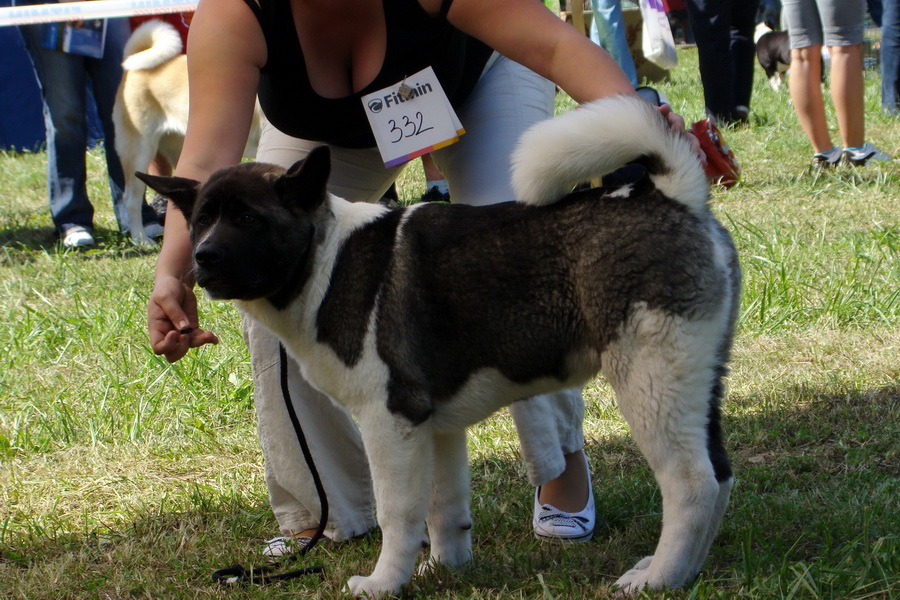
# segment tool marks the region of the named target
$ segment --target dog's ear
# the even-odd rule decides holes
[[[184,215],[186,220],[190,220],[200,182],[188,178],[155,176],[139,172],[135,172],[137,177],[162,196],[171,200]]]
[[[324,145],[313,149],[306,158],[296,163],[285,172],[278,182],[278,189],[283,196],[307,212],[312,212],[324,201],[326,194],[326,187],[330,173],[330,148]]]

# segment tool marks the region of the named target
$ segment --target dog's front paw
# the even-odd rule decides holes
[[[648,585],[650,575],[649,568],[653,560],[653,556],[648,556],[639,561],[635,566],[624,574],[617,580],[616,585],[618,589],[616,593],[616,597],[621,597],[630,596],[639,593],[644,587]]]
[[[457,568],[472,560],[471,522],[469,522],[461,526],[450,528],[446,531],[439,531],[432,537],[430,551],[430,562],[443,564]]]
[[[470,566],[472,557],[469,551],[466,555],[461,555],[458,559],[448,560],[437,558],[433,556],[428,558],[420,563],[417,569],[417,575],[427,575],[437,570],[442,567],[458,570],[464,570]]]
[[[354,576],[348,579],[346,588],[354,597],[361,598],[369,598],[376,599],[385,598],[398,595],[400,591],[400,586],[393,586],[381,581],[374,577]]]

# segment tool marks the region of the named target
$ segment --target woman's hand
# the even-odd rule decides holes
[[[219,342],[216,335],[199,328],[196,298],[191,288],[176,277],[164,276],[158,278],[148,303],[148,328],[151,346],[155,354],[164,356],[171,364],[180,359],[191,349],[210,343],[215,344]]]
[[[690,130],[686,130],[686,124],[683,118],[678,114],[673,112],[669,104],[663,104],[658,107],[659,111],[667,121],[671,129],[678,132],[685,132],[689,138],[694,153],[698,158],[701,163],[701,165],[705,167],[707,163],[707,159],[705,154],[702,150],[699,141],[696,137]]]
[[[267,61],[265,38],[249,6],[241,0],[218,0],[200,4],[193,16],[187,62],[190,84],[188,125],[181,154],[174,175],[204,182],[215,170],[240,163],[251,125],[259,82],[259,70]],[[156,283],[148,303],[148,329],[152,349],[158,355],[164,355],[170,363],[179,360],[192,348],[218,343],[217,335],[199,328],[196,297],[193,292],[190,239],[184,215],[169,202],[163,242],[156,268]],[[211,97],[222,101],[209,102]]]
[[[683,118],[672,110],[670,105],[666,103],[667,104],[662,104],[658,107],[659,111],[667,121],[670,127],[674,131],[685,131],[686,127],[686,124]]]

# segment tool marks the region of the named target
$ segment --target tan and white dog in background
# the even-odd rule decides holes
[[[141,208],[146,185],[134,175],[136,171],[144,171],[159,152],[171,165],[175,165],[180,155],[187,126],[189,105],[187,63],[179,33],[173,26],[162,21],[154,20],[143,24],[133,32],[124,49],[123,77],[119,87],[113,113],[116,136],[116,150],[120,158],[125,175],[125,185],[123,201],[132,241],[139,244],[153,244],[153,240],[145,234],[141,217]],[[261,110],[257,106],[244,156],[254,157],[259,139]]]

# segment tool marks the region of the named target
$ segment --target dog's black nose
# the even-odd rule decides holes
[[[195,250],[194,257],[197,264],[207,266],[215,264],[222,261],[225,257],[225,253],[221,246],[207,244],[203,244]]]

